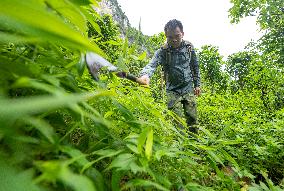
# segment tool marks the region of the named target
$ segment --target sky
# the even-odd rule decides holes
[[[130,25],[138,29],[140,17],[141,19],[141,31],[147,35],[153,35],[162,32],[167,21],[173,19],[177,19],[182,22],[184,29],[184,39],[192,42],[195,47],[199,48],[203,45],[208,45],[210,44],[218,47],[220,54],[226,57],[231,54],[243,50],[246,45],[252,40],[257,40],[261,35],[257,26],[255,17],[249,17],[242,19],[239,24],[231,24],[228,15],[228,10],[232,5],[229,0],[118,0],[118,2],[130,21]]]

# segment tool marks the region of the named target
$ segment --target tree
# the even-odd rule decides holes
[[[230,55],[226,63],[226,70],[230,75],[237,83],[240,88],[242,89],[245,85],[246,81],[246,77],[248,76],[249,72],[249,67],[252,61],[252,53],[245,51],[244,52],[240,52]]]
[[[120,31],[118,26],[113,20],[111,15],[106,14],[101,16],[101,18],[96,18],[95,21],[97,23],[98,27],[93,27],[97,25],[92,25],[89,21],[88,28],[88,34],[89,38],[92,38],[107,55],[109,58],[111,62],[115,62],[118,58],[119,57],[118,50],[121,49],[122,45],[122,41],[120,37]],[[99,31],[98,29],[99,26]]]
[[[224,89],[226,87],[227,81],[226,75],[222,72],[222,66],[224,63],[222,59],[223,58],[218,51],[218,48],[214,46],[211,45],[201,46],[201,50],[199,53],[199,59],[200,65],[201,75],[205,82],[210,88],[211,92],[213,93],[218,86],[220,89]]]
[[[263,100],[268,98],[268,92],[273,92],[274,97],[278,97],[276,102],[280,102],[283,106],[283,97],[278,95],[283,95],[283,87],[284,81],[282,76],[284,75],[283,65],[284,61],[284,1],[282,0],[277,1],[273,0],[232,0],[233,5],[230,9],[229,12],[232,23],[238,23],[241,18],[248,16],[257,16],[257,22],[264,34],[260,39],[253,47],[259,55],[259,60],[255,63],[250,75],[255,77],[251,78],[255,83],[257,78],[257,84],[261,84],[260,88],[262,92],[262,98]]]
[[[280,64],[284,62],[284,5],[284,1],[282,0],[277,1],[273,0],[230,0],[233,4],[229,11],[232,23],[238,23],[241,18],[248,16],[257,16],[257,22],[260,26],[261,30],[265,32],[264,36],[260,40],[258,47],[260,51],[266,54],[270,54],[273,52],[274,55],[276,55],[276,63]]]

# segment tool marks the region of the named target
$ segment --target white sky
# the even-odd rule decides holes
[[[185,35],[183,39],[191,41],[195,47],[199,48],[203,45],[207,45],[211,44],[219,47],[219,50],[222,55],[226,57],[231,54],[244,49],[245,45],[253,39],[257,40],[261,36],[256,25],[256,17],[243,18],[239,24],[230,24],[230,21],[228,17],[228,11],[231,6],[230,0],[118,0],[118,2],[128,18],[132,26],[138,28],[140,16],[141,18],[141,29],[144,34],[149,35],[156,34],[163,31],[165,23],[174,18],[179,20],[183,23]]]

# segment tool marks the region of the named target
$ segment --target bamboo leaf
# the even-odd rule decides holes
[[[156,189],[163,191],[168,191],[170,190],[166,188],[157,183],[153,182],[149,180],[137,179],[133,179],[135,180],[131,180],[128,182],[126,184],[122,189],[122,190],[126,190],[132,187],[143,187],[141,188],[150,187],[154,187]]]
[[[121,179],[124,174],[124,172],[122,171],[116,170],[112,172],[111,183],[111,185],[112,191],[118,191],[122,190],[120,188],[120,183]]]
[[[74,189],[74,190],[79,191],[83,191],[81,190],[88,191],[96,191],[96,189],[93,184],[91,180],[85,176],[76,174],[71,171],[67,168],[63,168],[61,172],[59,177],[62,181],[63,182]]]
[[[87,169],[89,168],[94,164],[105,158],[107,158],[115,156],[124,151],[122,150],[118,150],[118,151],[110,149],[105,149],[107,150],[101,149],[103,150],[96,151],[91,154],[96,154],[102,156],[97,159],[90,162],[89,161],[85,164],[84,165],[81,171],[82,172],[83,172]]]
[[[222,160],[221,160],[219,156],[212,151],[210,151],[208,150],[207,152],[210,157],[210,158],[214,159],[215,164],[216,162],[221,164],[224,165]]]
[[[147,138],[148,132],[150,131],[150,127],[146,127],[146,129],[145,127],[139,136],[137,145],[137,149],[140,154],[142,154],[144,144]]]
[[[66,153],[70,156],[82,167],[89,164],[89,162],[86,157],[87,156],[80,151],[80,150],[73,148],[69,146],[63,146],[59,148],[62,152]],[[93,168],[89,168],[89,169],[85,171],[85,174],[92,179],[95,183],[95,187],[100,191],[100,190],[104,190],[105,186],[104,185],[104,180],[102,175],[97,169]],[[81,171],[81,173],[82,175],[83,171]],[[70,165],[70,162],[69,163]]]
[[[131,154],[127,153],[123,154],[121,154],[116,157],[112,162],[108,168],[108,169],[113,168],[124,169],[128,169],[129,165],[137,159]]]
[[[27,191],[38,191],[42,190],[36,185],[35,184],[32,179],[33,177],[33,175],[32,171],[24,171],[22,172],[8,164],[7,165],[7,161],[4,161],[1,157],[0,160],[0,189],[4,191],[14,191],[18,190]]]
[[[2,0],[0,3],[0,26],[17,32],[31,37],[36,38],[41,42],[47,43],[62,44],[76,49],[85,50],[91,50],[99,54],[104,55],[104,54],[96,44],[91,44],[89,40],[84,37],[63,20],[58,17],[55,13],[48,10],[45,4],[41,1],[31,0],[27,1],[15,0],[12,2],[8,0]]]
[[[142,60],[141,61],[145,59],[147,55],[146,51],[143,52],[143,53],[139,55],[138,60]]]
[[[105,179],[104,181],[104,177],[102,175],[97,169],[93,168],[88,168],[90,169],[86,170],[85,174],[94,182],[96,189],[96,190],[100,191],[104,191],[106,190],[105,185],[107,185]]]
[[[77,64],[77,71],[79,76],[82,76],[85,69],[86,64],[84,56],[84,54],[82,54],[80,59],[78,63]]]
[[[72,2],[77,5],[81,6],[88,5],[92,3],[96,4],[97,3],[96,0],[69,0]]]
[[[152,154],[153,142],[153,130],[152,127],[148,133],[145,147],[145,154],[148,160],[150,160]]]
[[[25,117],[23,120],[27,123],[31,124],[32,125],[44,135],[50,143],[55,144],[55,141],[56,135],[54,131],[52,126],[45,121],[39,118],[31,117]]]
[[[62,152],[67,153],[71,158],[72,156],[73,161],[76,161],[80,166],[84,166],[85,165],[89,162],[86,158],[86,154],[83,153],[79,150],[69,146],[61,146],[60,149]]]
[[[68,20],[69,22],[73,24],[73,28],[76,30],[80,29],[79,30],[78,32],[80,32],[83,36],[87,28],[85,15],[81,13],[80,8],[69,1],[61,1],[53,0],[49,0],[45,2],[51,8],[55,11],[61,16]]]
[[[1,115],[0,121],[3,120],[7,120],[11,117],[13,119],[28,114],[34,114],[53,109],[66,107],[70,106],[70,104],[78,103],[78,102],[90,99],[94,97],[97,97],[111,95],[111,93],[106,91],[102,91],[102,92],[93,93],[77,94],[73,94],[57,96],[34,96],[29,98],[9,99],[0,99],[0,105],[4,107],[0,107],[0,117]]]
[[[37,37],[29,37],[17,34],[13,34],[5,32],[0,32],[0,43],[6,44],[11,43],[19,44],[28,43],[35,43],[40,41],[41,40]]]
[[[68,166],[68,162],[54,161],[47,161],[43,162],[40,161],[35,163],[42,172],[42,176],[41,174],[35,181],[37,182],[44,181],[55,181],[55,180],[59,181],[72,188],[76,191],[80,191],[84,190],[89,191],[96,191],[96,189],[93,184],[93,183],[90,179],[83,175],[79,175],[71,171],[69,167]]]
[[[121,43],[113,40],[108,40],[110,41],[106,41],[105,43],[118,46],[122,44]]]

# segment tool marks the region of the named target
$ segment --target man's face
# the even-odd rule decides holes
[[[166,34],[167,42],[168,44],[174,48],[178,48],[181,44],[184,33],[181,31],[179,27],[177,27],[173,30],[167,30],[165,34]]]

